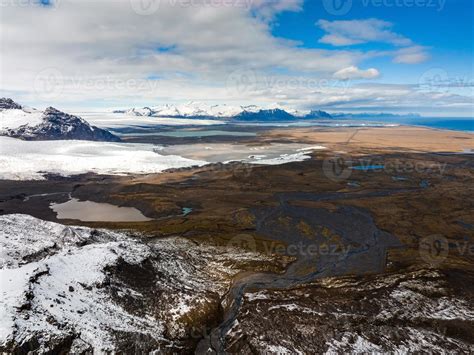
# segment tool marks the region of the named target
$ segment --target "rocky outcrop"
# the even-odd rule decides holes
[[[22,109],[22,106],[12,100],[13,99],[7,98],[0,98],[0,110],[17,109],[19,110]]]
[[[60,111],[52,107],[48,107],[44,112],[40,123],[36,125],[25,124],[19,127],[7,130],[5,135],[26,140],[79,140],[102,141],[117,142],[121,139],[108,131],[91,125],[80,117],[68,114]]]
[[[0,248],[2,255],[0,262],[1,298],[0,305],[0,353],[155,353],[192,353],[196,345],[209,329],[217,325],[221,314],[220,301],[234,276],[239,272],[261,263],[263,268],[276,263],[273,257],[235,249],[196,244],[185,239],[177,238],[148,241],[144,238],[116,232],[79,227],[71,227],[44,221],[25,215],[15,214],[0,216]]]
[[[226,350],[230,353],[302,353],[309,354],[332,353],[396,353],[415,352],[438,353],[472,353],[474,349],[474,305],[472,295],[473,274],[463,275],[464,281],[469,280],[469,288],[447,272],[425,269],[379,275],[323,279],[310,285],[288,290],[264,290],[246,293],[242,307],[231,329],[225,336]]]

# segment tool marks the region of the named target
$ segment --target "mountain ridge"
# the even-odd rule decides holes
[[[217,105],[210,105],[198,102],[190,102],[190,103],[179,105],[167,104],[160,106],[146,106],[142,108],[135,108],[118,110],[114,110],[113,113],[151,117],[166,117],[196,119],[224,119],[240,121],[285,121],[305,119],[318,119],[322,118],[331,119],[332,117],[329,113],[319,110],[303,111],[286,109],[281,107],[265,108],[254,105],[242,106],[230,106],[225,104]]]
[[[43,112],[33,109],[27,110],[22,106],[8,98],[0,98],[0,108],[3,130],[0,130],[0,135],[26,140],[81,140],[96,141],[119,142],[120,138],[106,130],[91,125],[85,120],[78,116],[68,114],[50,106]]]

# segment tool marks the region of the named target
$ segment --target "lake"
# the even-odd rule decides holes
[[[73,198],[65,203],[57,204],[54,203],[49,206],[57,215],[57,219],[70,219],[79,220],[85,222],[144,222],[152,220],[143,215],[138,209],[130,207],[121,207],[106,203],[100,203],[89,201],[80,201],[77,199]]]

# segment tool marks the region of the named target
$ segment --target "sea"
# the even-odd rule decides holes
[[[309,127],[313,126],[330,127],[387,127],[403,125],[426,127],[436,129],[460,131],[474,133],[474,118],[469,118],[429,117],[416,117],[412,118],[398,117],[389,117],[391,118],[375,119],[371,118],[366,120],[357,118],[357,119],[352,118],[348,119],[341,118],[320,120],[304,120],[289,122],[243,122],[237,123],[237,125],[248,126],[262,126],[285,127]]]
[[[435,117],[437,118],[429,117],[418,117],[414,118],[398,118],[384,119],[383,122],[386,123],[395,123],[407,125],[420,126],[433,128],[438,129],[443,129],[459,131],[463,131],[467,132],[474,133],[474,118],[465,118]]]

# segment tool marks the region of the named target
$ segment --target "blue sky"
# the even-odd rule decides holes
[[[421,68],[428,70],[433,67],[446,67],[453,76],[472,76],[473,66],[473,36],[474,32],[473,15],[473,1],[467,0],[420,0],[420,6],[407,6],[415,1],[392,0],[378,1],[353,0],[349,11],[343,15],[333,15],[327,11],[322,1],[305,1],[302,12],[287,12],[280,14],[272,32],[277,37],[300,41],[304,47],[331,49],[330,45],[321,44],[317,41],[324,35],[324,31],[314,25],[318,20],[323,19],[332,21],[374,18],[385,20],[394,24],[394,31],[404,34],[415,42],[429,48],[431,59],[414,67],[393,65],[390,60],[378,59],[367,61],[368,65],[376,66],[384,69],[384,79],[394,83],[414,80],[413,75],[418,73]],[[354,46],[348,46],[344,48],[371,50],[379,50],[388,49],[386,44],[373,42]],[[383,6],[384,3],[393,6]]]
[[[0,92],[22,103],[38,107],[54,105],[67,109],[83,110],[152,105],[193,101],[291,108],[303,110],[324,109],[333,112],[418,112],[428,116],[473,116],[473,2],[469,0],[166,0],[119,0],[115,1],[45,0],[12,0],[5,3],[0,14],[1,43],[9,51],[2,51]]]

